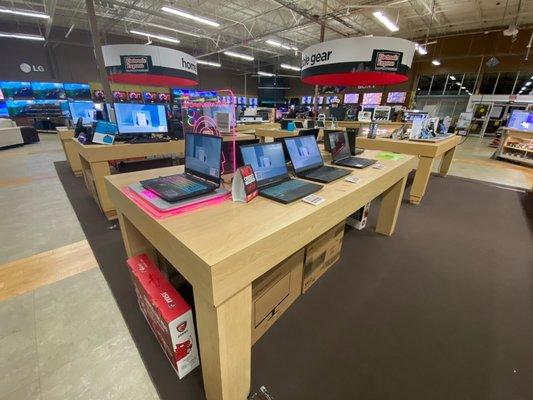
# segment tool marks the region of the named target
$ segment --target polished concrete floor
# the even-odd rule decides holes
[[[105,399],[159,399],[155,391],[120,313],[98,266],[94,264],[94,268],[29,289],[24,293],[0,302],[0,400]],[[57,136],[43,134],[40,143],[0,152],[0,218],[2,222],[0,233],[0,271],[10,262],[39,254],[84,240],[84,234],[56,174],[53,162],[65,159]],[[529,168],[489,159],[494,150],[488,146],[489,139],[469,138],[457,149],[449,174],[496,184],[530,189],[533,185],[533,171]],[[43,265],[44,271],[55,265]]]

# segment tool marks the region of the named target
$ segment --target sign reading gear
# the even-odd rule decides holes
[[[341,86],[351,86],[388,85],[407,81],[415,50],[415,44],[405,39],[385,37],[360,37],[358,38],[345,38],[317,44],[309,47],[302,52],[301,73],[301,78],[303,82],[311,84]]]

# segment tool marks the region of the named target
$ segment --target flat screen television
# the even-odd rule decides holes
[[[158,103],[166,103],[166,104],[170,103],[170,101],[171,97],[169,93],[157,93],[157,97],[156,98]]]
[[[363,96],[362,104],[365,105],[381,105],[382,93],[378,92],[373,92],[375,93],[364,93]]]
[[[93,93],[93,97],[95,101],[100,102],[104,102],[105,100],[105,95],[103,90],[94,90]]]
[[[252,98],[248,98],[248,104],[253,107],[257,107],[258,103],[258,99],[255,97],[250,97]]]
[[[533,112],[524,111],[520,110],[515,110],[511,112],[511,116],[508,121],[507,127],[510,128],[522,131],[533,132]]]
[[[9,117],[23,117],[28,115],[28,106],[34,103],[34,100],[7,100],[5,104],[8,110]]]
[[[359,94],[357,93],[346,93],[344,96],[344,104],[357,104],[359,101]]]
[[[134,91],[130,91],[128,92],[127,93],[127,100],[125,101],[132,102],[143,102],[143,97],[141,92]]]
[[[143,99],[145,103],[153,103],[157,102],[157,93],[155,92],[143,92]]]
[[[46,82],[32,82],[31,85],[33,93],[35,99],[44,100],[53,100],[66,99],[66,94],[62,83]]]
[[[0,87],[0,101],[4,100],[4,97],[3,92]]]
[[[389,92],[387,96],[387,103],[396,104],[401,104],[405,103],[406,99],[406,96],[407,92]]]
[[[113,91],[112,94],[114,101],[115,102],[127,102],[127,93],[124,91]]]
[[[32,88],[30,82],[23,82],[5,81],[0,82],[0,87],[3,93],[5,100],[10,98],[15,100],[18,99],[33,99],[33,93]]]
[[[91,100],[91,95],[90,87],[88,84],[78,83],[64,83],[64,88],[66,95],[67,99],[78,100]]]
[[[155,133],[165,133],[168,131],[167,120],[165,110],[165,106],[161,105],[149,104],[115,103],[114,107],[115,111],[116,122],[118,126],[119,133],[122,135],[131,135]]]
[[[5,102],[0,102],[0,118],[9,117],[9,114],[7,106]]]
[[[83,124],[90,124],[96,120],[95,116],[96,112],[93,101],[73,101],[69,103],[70,114],[74,123],[76,123],[80,117],[83,119]]]

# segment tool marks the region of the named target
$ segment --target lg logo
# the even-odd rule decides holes
[[[21,63],[20,66],[20,70],[25,73],[38,72],[44,72],[45,70],[45,68],[41,65],[31,65],[27,63]]]

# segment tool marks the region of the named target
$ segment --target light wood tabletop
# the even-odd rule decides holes
[[[419,156],[419,160],[410,194],[410,202],[415,205],[420,203],[426,191],[432,169],[436,158],[442,157],[439,172],[442,177],[446,177],[452,162],[456,148],[462,140],[460,136],[454,135],[447,139],[442,140],[438,142],[424,142],[383,138],[370,139],[362,137],[357,137],[356,144],[358,148],[387,151],[405,154],[409,154]]]
[[[324,198],[324,202],[316,206],[299,201],[286,205],[259,197],[247,204],[226,201],[187,213],[162,219],[155,219],[142,210],[122,191],[127,185],[145,179],[183,172],[183,167],[173,167],[109,176],[105,178],[109,196],[116,207],[127,254],[131,256],[144,252],[153,256],[155,248],[193,285],[204,384],[207,399],[242,400],[248,396],[250,388],[251,358],[252,282],[341,222],[357,210],[380,195],[382,199],[376,229],[381,234],[390,235],[394,232],[408,173],[417,165],[416,157],[406,155],[399,160],[383,160],[384,169],[367,168],[352,171],[360,180],[354,184],[341,179],[326,185],[316,194]],[[366,157],[375,157],[378,152],[368,151]]]
[[[57,129],[57,135],[60,141],[65,154],[67,160],[75,176],[82,176],[82,168],[81,163],[74,139],[74,129]]]

